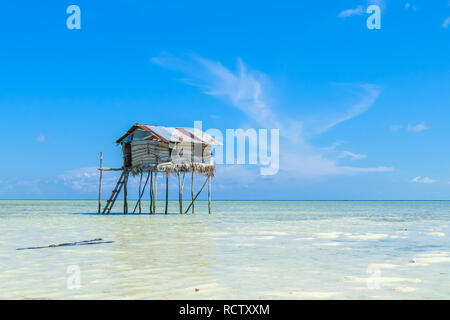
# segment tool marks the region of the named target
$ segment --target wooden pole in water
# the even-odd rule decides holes
[[[179,193],[179,214],[182,214],[182,197],[181,186],[180,175],[178,171],[177,174],[178,179]]]
[[[183,172],[183,177],[181,181],[180,180],[180,176],[179,172],[177,172],[179,185],[179,213],[182,214],[183,214],[183,205],[182,203],[183,189],[185,177],[185,172]]]
[[[165,207],[165,214],[167,214],[168,210],[168,173],[166,173],[166,192]]]
[[[192,214],[194,214],[194,171],[192,171],[191,182],[191,192],[192,208]]]
[[[142,179],[143,173],[142,170],[140,175],[139,190],[139,196],[138,200],[139,206],[139,213],[140,215],[142,211],[141,204],[141,193]]]
[[[153,212],[153,171],[151,171],[150,182],[150,189],[149,187],[150,191],[150,214],[154,213]]]
[[[211,176],[209,176],[208,179],[208,213],[211,214]]]
[[[188,212],[190,208],[194,203],[194,202],[200,194],[208,181],[209,181],[209,176],[205,181],[201,188],[194,198],[193,199],[188,207],[185,212],[186,213]]]
[[[128,213],[127,190],[127,185],[129,172],[127,171],[124,184],[124,214],[126,214]]]
[[[154,187],[154,194],[153,209],[153,213],[156,214],[157,195],[157,172],[155,172]]]
[[[141,192],[140,195],[140,201],[136,203],[135,207],[134,208],[133,213],[135,213],[138,207],[138,205],[140,205],[142,201],[142,196],[144,195],[146,187],[148,183],[150,177],[150,173],[149,171],[145,182]]]
[[[98,204],[98,213],[101,213],[101,198],[102,180],[102,176],[103,172],[102,167],[103,155],[101,151],[100,154],[100,170],[99,187]]]

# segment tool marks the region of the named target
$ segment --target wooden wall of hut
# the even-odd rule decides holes
[[[190,158],[190,162],[198,162],[209,163],[212,158],[212,151],[210,146],[200,144],[186,143],[181,143],[177,144],[175,149],[171,149],[169,143],[154,140],[146,141],[133,141],[131,144],[131,162],[133,167],[145,164],[146,165],[153,165],[173,161],[175,156],[181,157],[183,159]],[[194,153],[198,153],[197,149],[201,150],[201,154],[194,158]]]
[[[165,142],[159,141],[133,141],[131,145],[132,163],[133,166],[138,166],[144,164],[148,164],[152,165],[166,162],[170,161],[169,150],[169,144]]]

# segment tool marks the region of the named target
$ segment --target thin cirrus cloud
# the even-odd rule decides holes
[[[436,182],[436,180],[432,179],[433,178],[417,176],[411,180],[411,182],[416,183],[427,184],[431,184]]]
[[[385,10],[386,5],[384,0],[367,0],[366,2],[366,6],[364,7],[363,5],[359,5],[354,8],[346,9],[341,11],[337,16],[339,18],[345,18],[353,16],[359,16],[364,14],[365,12],[365,7],[369,7],[371,5],[377,5],[381,10]],[[410,6],[409,2],[404,7],[408,9]],[[415,11],[415,5],[414,7],[413,5],[414,9]]]
[[[40,133],[38,137],[35,139],[40,143],[44,143],[46,140],[46,138],[44,134],[42,133]]]
[[[425,121],[422,122],[417,124],[413,124],[409,123],[407,126],[399,125],[400,124],[393,125],[390,127],[390,131],[392,132],[396,132],[400,130],[404,129],[409,132],[416,132],[416,133],[425,131],[431,128],[427,125]]]
[[[359,154],[348,151],[342,151],[339,157],[342,158],[350,158],[352,160],[359,160],[363,159],[367,157],[367,155],[363,154]]]
[[[446,18],[442,24],[443,29],[444,28],[448,28],[448,27],[450,24],[450,16]]]
[[[238,59],[236,72],[218,62],[193,55],[184,60],[167,54],[163,54],[151,58],[151,62],[164,68],[177,72],[183,76],[182,81],[190,85],[198,87],[203,93],[225,101],[229,105],[239,110],[246,115],[249,121],[264,128],[280,128],[280,175],[287,174],[291,177],[311,177],[335,175],[350,175],[369,172],[381,172],[392,171],[393,168],[384,166],[369,168],[345,166],[339,163],[347,158],[358,160],[366,156],[348,151],[343,153],[329,148],[316,147],[309,141],[313,136],[327,132],[337,125],[356,117],[365,112],[374,104],[381,91],[375,84],[361,84],[353,85],[353,89],[358,92],[358,99],[345,110],[331,118],[321,117],[325,120],[312,127],[305,126],[304,122],[291,116],[281,116],[274,107],[274,99],[269,95],[270,89],[270,82],[267,76],[258,71],[248,69],[242,60]]]
[[[344,18],[356,15],[362,15],[364,12],[362,5],[358,5],[357,7],[349,9],[344,10],[340,12],[337,16],[337,17],[342,18]]]
[[[427,122],[423,122],[415,125],[411,124],[408,124],[407,129],[407,131],[414,132],[421,132],[429,129],[430,127],[425,123]]]
[[[416,7],[415,5],[408,2],[405,4],[405,9],[409,9],[415,11],[416,11]]]

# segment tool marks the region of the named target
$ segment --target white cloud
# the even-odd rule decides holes
[[[97,168],[93,167],[89,167],[87,168],[83,168],[71,170],[67,171],[59,176],[58,178],[62,179],[63,183],[68,186],[76,190],[84,192],[92,192],[98,189],[98,178],[99,174]]]
[[[288,173],[293,177],[311,178],[318,177],[344,175],[352,175],[364,173],[388,172],[393,171],[393,168],[384,166],[363,168],[365,167],[342,166],[338,164],[336,160],[324,156],[320,154],[310,153],[312,154],[281,154],[282,158],[280,162],[283,166],[280,165],[280,172],[284,168],[288,168]]]
[[[416,125],[408,124],[407,129],[407,131],[414,132],[421,132],[429,129],[431,127],[427,126],[427,125],[425,121]]]
[[[36,140],[41,143],[45,142],[46,140],[46,138],[44,134],[42,133],[40,133]]]
[[[356,87],[359,87],[359,99],[355,102],[341,115],[336,116],[332,119],[327,121],[325,125],[319,127],[315,132],[317,134],[322,133],[327,131],[333,127],[343,122],[351,119],[367,111],[374,103],[378,97],[381,91],[379,87],[375,85],[371,84],[361,84]]]
[[[365,158],[367,156],[347,151],[341,153],[334,151],[330,152],[329,148],[314,147],[309,141],[311,137],[325,132],[337,125],[356,117],[365,112],[374,104],[381,91],[376,85],[370,84],[351,85],[352,89],[358,93],[357,99],[344,111],[311,128],[305,128],[304,123],[290,115],[279,115],[273,107],[274,102],[269,93],[271,91],[269,78],[260,72],[249,70],[239,58],[236,71],[229,70],[219,62],[213,61],[196,56],[184,60],[164,54],[150,59],[153,63],[180,73],[184,76],[183,81],[190,85],[198,87],[206,94],[222,99],[235,108],[247,115],[248,120],[263,128],[280,128],[280,174],[287,173],[290,178],[335,175],[347,175],[370,172],[384,172],[394,170],[388,167],[363,168],[339,165],[339,160],[346,157],[356,160]],[[233,167],[220,170],[227,173],[231,170],[239,170],[238,176],[242,175],[242,168],[237,169]]]
[[[367,155],[363,154],[359,154],[348,151],[342,151],[339,157],[340,158],[350,158],[352,160],[359,160],[363,159],[367,157]]]
[[[355,15],[362,15],[364,12],[364,10],[362,6],[360,5],[359,4],[356,8],[344,10],[339,13],[338,16],[339,18],[343,18]]]
[[[442,24],[443,29],[444,28],[447,28],[450,24],[450,16],[446,18]]]
[[[263,73],[252,71],[248,71],[241,59],[238,60],[236,73],[224,67],[220,62],[205,59],[198,56],[194,56],[188,61],[184,61],[168,55],[161,55],[151,59],[152,62],[159,65],[180,72],[189,78],[181,79],[191,85],[199,87],[205,94],[217,97],[223,99],[244,113],[259,124],[266,127],[270,124],[274,127],[281,127],[281,125],[269,106],[267,97],[263,88],[268,85],[268,80]]]
[[[415,11],[416,11],[416,6],[407,2],[405,5],[405,9],[409,9]]]
[[[430,184],[436,182],[436,180],[432,179],[433,178],[417,176],[410,181],[414,183]]]

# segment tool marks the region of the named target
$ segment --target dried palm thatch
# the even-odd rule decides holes
[[[214,164],[198,163],[181,163],[165,162],[157,165],[147,164],[143,164],[136,166],[132,167],[130,171],[134,176],[144,172],[150,172],[148,171],[159,172],[163,172],[169,174],[174,174],[182,172],[192,172],[205,175],[209,177],[214,177],[215,169]]]

